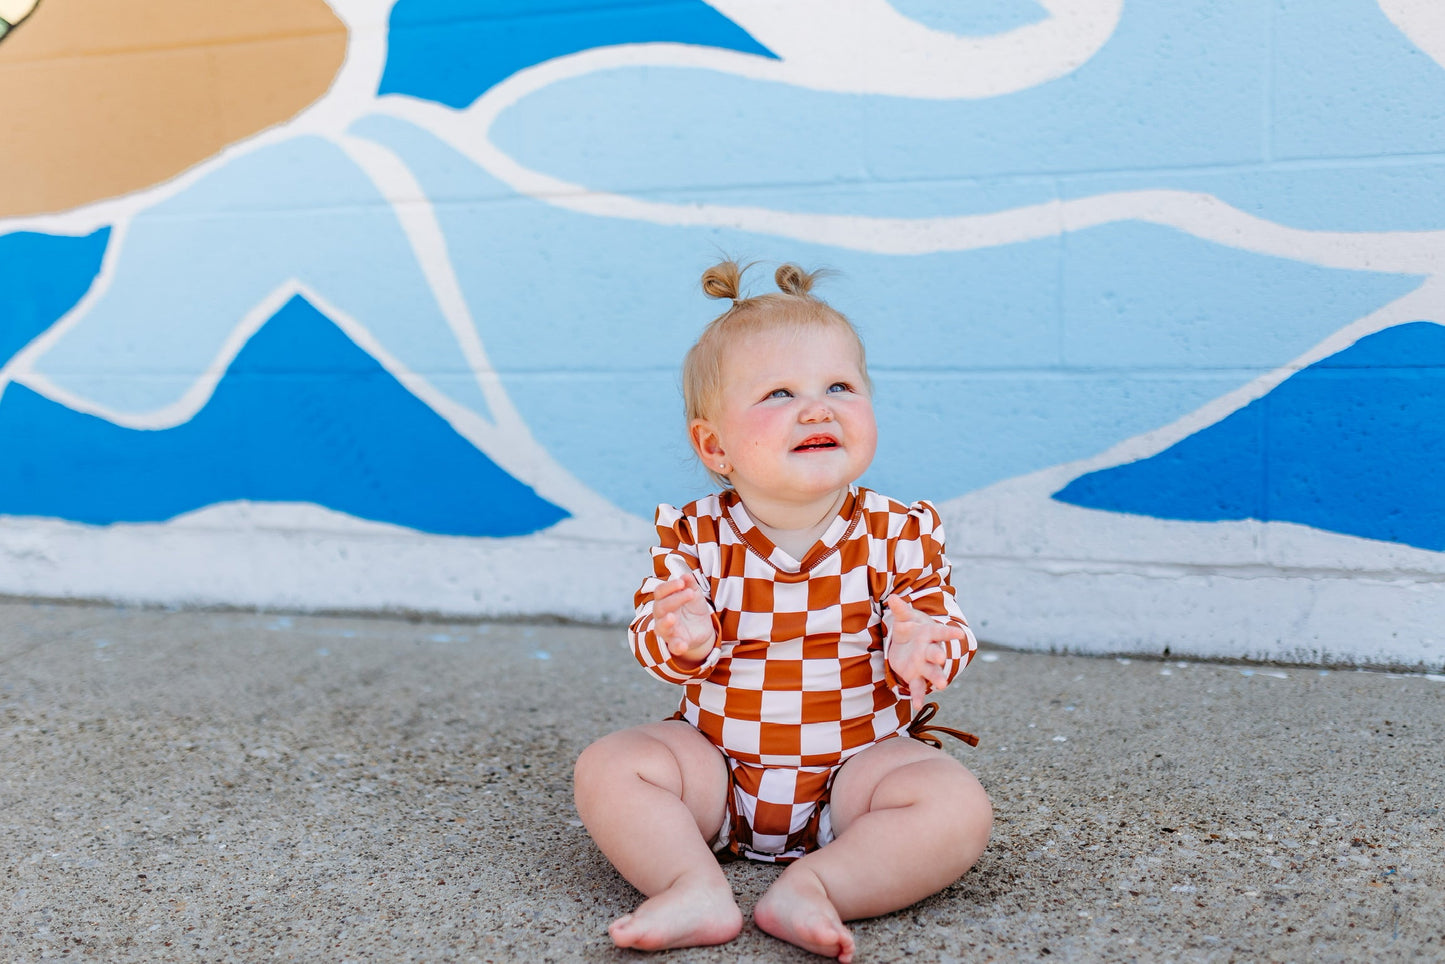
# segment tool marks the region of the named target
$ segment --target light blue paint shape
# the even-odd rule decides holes
[[[100,269],[110,234],[110,228],[103,228],[83,237],[61,236],[31,232],[17,232],[0,236],[0,367],[7,362],[26,345],[60,319],[88,290]]]
[[[438,306],[395,214],[373,184],[338,147],[318,137],[300,137],[237,157],[181,193],[137,215],[126,234],[112,282],[85,316],[36,363],[37,369],[56,384],[84,398],[122,412],[147,413],[176,401],[214,362],[224,342],[246,314],[281,284],[295,278],[362,324],[412,372],[432,380],[456,402],[487,415],[486,403]]]
[[[1445,152],[1445,68],[1419,49],[1386,17],[1375,0],[1274,0],[1275,78],[1270,106],[1272,154],[1278,158],[1311,158],[1345,156],[1372,157]]]
[[[1113,192],[1160,188],[1212,195],[1250,215],[1293,227],[1311,230],[1376,232],[1445,229],[1445,160],[1392,157],[1363,161],[1299,162],[1191,172],[1150,171],[1060,178],[1060,193],[1066,198],[1087,197]]]
[[[1269,9],[1253,0],[1192,0],[1178,4],[1127,4],[1115,35],[1088,62],[1062,78],[1018,92],[982,99],[932,100],[828,93],[697,69],[654,67],[620,68],[561,81],[529,95],[503,113],[492,129],[497,144],[525,165],[594,189],[627,192],[727,190],[740,203],[781,186],[908,181],[972,181],[1069,172],[1245,163],[1266,158],[1262,112],[1269,73]]]
[[[295,297],[253,336],[225,373],[208,403],[189,422],[163,431],[132,430],[61,406],[14,382],[0,395],[0,514],[56,517],[96,525],[124,522],[159,522],[210,504],[237,500],[315,503],[353,516],[444,535],[511,536],[536,532],[568,514],[501,470],[304,300]],[[282,616],[270,628],[290,628],[290,619]]]
[[[700,0],[651,0],[645,3],[616,0],[559,0],[541,5],[525,0],[399,0],[391,10],[388,37],[388,56],[378,94],[404,94],[458,108],[468,107],[486,90],[522,69],[562,56],[592,48],[622,44],[668,42],[724,48],[766,57],[774,56],[739,26]]]
[[[934,29],[962,35],[977,36],[1001,33],[1044,20],[1049,16],[1047,10],[1034,0],[923,0],[890,0],[892,6],[901,13]]]
[[[1254,519],[1285,522],[1438,551],[1445,550],[1445,372],[1445,326],[1418,321],[1368,335],[1349,348],[1292,375],[1268,394],[1152,457],[1081,476],[1054,495],[1055,499],[1084,507],[1163,518],[1196,521]]]
[[[1062,301],[1065,324],[1062,342],[1064,363],[1078,368],[1171,371],[1253,368],[1273,360],[1280,364],[1305,352],[1327,334],[1419,287],[1419,277],[1330,269],[1207,243],[1168,227],[1121,222],[1067,235]]]
[[[701,296],[696,279],[723,252],[771,263],[751,275],[753,291],[769,288],[771,264],[783,260],[839,269],[817,291],[847,313],[863,330],[878,391],[881,450],[865,481],[898,498],[947,498],[1006,478],[1086,455],[1170,421],[1295,357],[1340,327],[1418,284],[1418,279],[1332,271],[1248,254],[1140,225],[1114,226],[1031,243],[914,257],[882,256],[727,230],[701,230],[594,217],[520,198],[440,206],[438,214],[458,258],[459,275],[503,384],[540,443],[583,482],[628,510],[648,518],[657,501],[684,502],[710,489],[686,445],[677,376],[682,356],[704,324],[724,307]],[[505,189],[431,136],[400,121],[374,117],[364,130],[402,156],[432,198],[496,197]],[[1086,303],[1112,283],[1127,295],[1123,310]],[[1269,303],[1284,291],[1289,317],[1267,318],[1245,300]],[[1212,364],[1233,366],[1198,372],[1190,362],[1197,347]],[[1165,267],[1152,276],[1134,267],[1157,261]],[[1060,328],[1060,305],[1067,307],[1070,328]],[[1260,334],[1266,320],[1279,334]]]
[[[1016,371],[906,372],[873,372],[879,433],[877,456],[862,482],[906,502],[924,498],[939,500],[982,488],[992,483],[1093,454],[1103,448],[1177,418],[1236,387],[1249,376],[1238,372],[1189,373],[1178,377],[1080,370],[1054,371],[1036,368]]]

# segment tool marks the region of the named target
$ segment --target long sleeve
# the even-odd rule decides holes
[[[964,638],[944,641],[947,648],[947,681],[951,683],[977,652],[977,640],[956,602],[954,587],[950,584],[951,566],[946,556],[943,524],[935,508],[926,500],[911,505],[897,539],[890,545],[891,594],[896,593],[917,610],[931,616],[939,622],[963,630]],[[901,696],[907,696],[909,692],[906,682],[896,678],[885,660],[886,682]],[[893,620],[891,612],[885,606],[883,618],[886,630],[885,655],[892,638]]]
[[[659,586],[682,575],[691,575],[711,604],[707,581],[702,576],[694,530],[688,519],[674,506],[663,504],[658,506],[656,517],[658,543],[651,548],[652,573],[644,580],[634,596],[635,616],[629,628],[629,640],[633,653],[644,668],[659,678],[674,683],[685,683],[708,676],[721,658],[721,623],[715,611],[712,617],[718,643],[699,666],[688,668],[679,666],[653,627],[653,594]]]

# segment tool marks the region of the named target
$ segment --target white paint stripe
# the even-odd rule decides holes
[[[1170,227],[1204,240],[1242,250],[1335,268],[1425,275],[1445,272],[1445,231],[1335,232],[1291,228],[1245,213],[1209,194],[1160,189],[1120,192],[1026,206],[985,214],[930,218],[897,218],[776,211],[764,208],[654,202],[585,188],[524,167],[487,140],[486,129],[492,119],[482,107],[485,98],[463,115],[476,124],[458,125],[455,111],[406,98],[384,98],[378,109],[424,128],[524,195],[580,213],[676,226],[723,227],[880,254],[907,255],[973,250],[1042,239],[1113,223],[1136,221]]]
[[[580,523],[594,539],[635,538],[643,521],[617,508],[564,469],[535,439],[509,402],[500,410],[510,413],[505,421],[496,425],[446,395],[424,377],[410,370],[360,322],[304,283],[291,278],[259,301],[229,334],[214,359],[178,400],[163,408],[143,413],[122,412],[96,403],[57,386],[38,372],[28,371],[14,379],[58,404],[134,430],[166,430],[188,422],[210,401],[220,381],[249,340],[292,296],[301,295],[332,321],[359,347],[373,357],[390,375],[508,473],[534,488],[541,497],[560,505],[577,518],[567,531],[574,532]]]
[[[782,62],[754,60],[734,72],[806,88],[846,93],[877,94],[926,99],[969,99],[990,97],[1034,87],[1072,72],[1092,57],[1116,31],[1124,0],[1040,0],[1049,17],[990,37],[965,37],[934,29],[904,16],[885,0],[708,0],[709,4],[746,29],[756,40],[779,56]]]
[[[1378,0],[1381,10],[1411,41],[1443,67],[1445,67],[1445,4],[1438,0]]]
[[[407,387],[508,472],[575,515],[613,520],[630,528],[635,517],[625,515],[561,466],[535,439],[523,417],[517,411],[487,355],[449,253],[447,242],[429,198],[401,159],[379,144],[351,135],[335,139],[373,181],[398,218],[439,307],[487,401],[494,421],[455,403],[397,362],[386,366],[399,378],[416,380]],[[368,340],[352,336],[378,359],[389,357],[367,329],[353,321],[351,325]],[[328,307],[326,314],[341,314]]]
[[[343,136],[335,140],[370,178],[381,195],[387,199],[404,232],[440,310],[454,336],[470,370],[475,376],[490,409],[499,424],[515,424],[521,421],[489,361],[451,259],[447,242],[432,205],[419,184],[401,159],[381,145],[354,136]]]
[[[0,370],[0,393],[11,380],[18,380],[31,374],[34,361],[42,356],[70,330],[76,326],[107,291],[115,276],[120,255],[130,226],[128,221],[116,225],[112,230],[96,277],[85,294],[61,319],[35,338],[8,360]]]
[[[1367,335],[1401,324],[1417,321],[1431,321],[1445,326],[1445,279],[1435,278],[1408,294],[1338,330],[1293,360],[1206,404],[1169,424],[1122,441],[1093,456],[1051,467],[1043,471],[1057,486],[1089,472],[1146,458],[1159,453],[1264,396],[1297,372],[1345,349]]]

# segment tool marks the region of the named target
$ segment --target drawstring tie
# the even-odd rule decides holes
[[[942,749],[942,739],[932,734],[943,733],[953,737],[973,747],[978,745],[979,739],[973,734],[946,726],[929,724],[938,711],[938,703],[929,701],[912,721],[907,730],[908,735],[935,748]]]

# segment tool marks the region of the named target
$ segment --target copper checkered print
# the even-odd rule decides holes
[[[662,504],[657,511],[658,545],[652,549],[653,573],[639,587],[629,640],[640,663],[659,678],[684,685],[680,714],[744,769],[834,768],[869,745],[905,732],[912,716],[906,684],[894,678],[885,660],[893,617],[883,602],[895,592],[917,609],[964,631],[967,638],[946,642],[950,682],[971,659],[978,645],[955,601],[941,520],[928,501],[908,506],[856,485],[817,544],[799,562],[772,544],[750,518],[734,492],[727,491],[679,508]],[[791,853],[797,846],[785,845],[832,782],[798,774],[750,775],[740,786],[735,772],[735,791],[744,794],[734,812],[768,814],[766,839],[731,843],[753,855]],[[653,629],[653,593],[661,583],[691,573],[711,601],[719,643],[699,667],[680,668]]]

